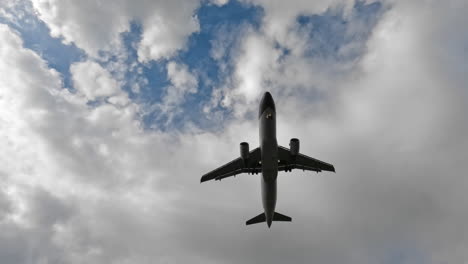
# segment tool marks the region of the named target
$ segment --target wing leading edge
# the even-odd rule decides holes
[[[232,176],[243,173],[257,173],[261,172],[261,167],[260,163],[261,157],[260,148],[257,148],[249,152],[249,158],[246,160],[244,160],[240,157],[206,174],[201,177],[201,182],[212,180],[220,180]]]
[[[289,171],[293,169],[299,169],[319,172],[322,171],[330,171],[335,172],[335,169],[333,165],[313,158],[307,156],[299,153],[295,156],[292,156],[289,149],[278,145],[278,157],[280,161],[278,168],[278,171]]]

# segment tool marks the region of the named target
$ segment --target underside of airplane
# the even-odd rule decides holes
[[[240,157],[206,174],[201,177],[201,182],[213,180],[218,180],[244,173],[253,174],[261,173],[262,201],[264,211],[257,216],[247,221],[246,225],[266,222],[269,228],[273,221],[280,221],[291,222],[291,217],[275,212],[277,188],[277,176],[279,171],[289,172],[294,169],[298,169],[317,172],[326,171],[336,172],[334,166],[328,163],[313,158],[300,153],[300,141],[296,138],[292,138],[289,144],[289,148],[278,146],[276,138],[276,108],[272,97],[270,93],[266,92],[261,101],[259,111],[259,134],[261,145],[253,150],[249,151],[249,144],[245,142],[240,143]]]

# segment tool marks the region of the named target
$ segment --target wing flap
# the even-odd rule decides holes
[[[318,172],[323,171],[330,171],[335,172],[335,169],[333,165],[319,160],[305,155],[300,153],[295,156],[291,156],[290,149],[280,146],[278,148],[278,156],[281,161],[279,165],[279,170],[300,169],[314,171]]]
[[[302,165],[296,164],[293,164],[289,165],[284,165],[278,166],[278,171],[286,171],[292,169],[297,169],[306,170],[310,171],[321,172],[322,170],[315,168]]]
[[[216,180],[220,180],[232,176],[239,174],[248,172],[257,173],[261,170],[259,163],[261,154],[260,153],[260,148],[257,148],[249,152],[249,158],[247,161],[247,165],[240,157],[212,171],[207,173],[201,177],[201,182],[203,182],[215,179]]]
[[[219,177],[214,178],[214,180],[221,180],[228,177],[233,176],[235,176],[242,173],[257,173],[261,172],[261,169],[259,168],[244,168],[228,173],[227,173],[223,175],[217,176]]]

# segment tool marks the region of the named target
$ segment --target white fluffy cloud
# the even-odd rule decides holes
[[[87,61],[72,65],[70,70],[73,78],[74,87],[86,96],[87,100],[94,100],[99,97],[109,97],[117,94],[119,91],[118,83],[112,77],[109,72],[104,69],[98,64],[95,62]]]
[[[40,18],[47,24],[51,31],[51,35],[55,37],[62,37],[66,43],[74,42],[78,47],[83,49],[93,57],[97,57],[100,50],[105,51],[114,49],[120,45],[120,33],[128,31],[132,21],[142,24],[142,39],[138,46],[139,60],[143,62],[171,57],[176,51],[184,47],[187,37],[199,29],[198,22],[193,12],[198,7],[199,1],[128,1],[124,0],[112,1],[66,1],[44,0],[33,0],[32,3]]]
[[[194,11],[198,4],[197,1],[169,1],[154,7],[154,11],[143,20],[143,30],[142,39],[138,49],[138,56],[140,61],[145,62],[162,58],[170,58],[178,50],[184,48],[188,36],[195,32],[199,31],[198,19],[194,15]]]

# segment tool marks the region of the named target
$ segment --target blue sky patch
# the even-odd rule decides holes
[[[46,24],[33,14],[29,13],[32,9],[30,1],[23,4],[25,5],[16,6],[17,10],[11,10],[11,12],[20,12],[25,15],[17,17],[17,21],[13,22],[0,16],[0,22],[7,25],[17,31],[22,39],[25,48],[33,50],[43,58],[48,64],[52,68],[61,73],[65,87],[69,89],[72,88],[71,78],[69,70],[69,67],[72,63],[83,60],[86,56],[84,52],[73,44],[67,45],[63,44],[61,38],[54,38],[50,36],[50,31]]]
[[[178,54],[173,60],[187,65],[190,71],[197,76],[199,85],[197,93],[187,95],[185,104],[180,105],[183,115],[175,116],[170,127],[175,128],[180,127],[187,121],[197,122],[198,125],[206,128],[214,125],[211,120],[206,118],[202,110],[205,103],[210,100],[212,91],[224,82],[224,78],[232,73],[233,68],[230,63],[231,55],[231,51],[236,48],[237,41],[242,37],[242,27],[246,27],[259,28],[263,14],[263,10],[258,7],[241,3],[237,1],[231,1],[227,4],[222,6],[217,6],[206,2],[197,10],[196,15],[199,21],[200,27],[200,31],[191,35],[188,40],[187,47]],[[169,84],[167,78],[167,74],[165,68],[168,61],[162,60],[157,62],[152,62],[145,67],[144,74],[149,82],[148,88],[140,93],[141,99],[149,104],[159,102],[165,86]],[[213,45],[214,41],[222,41],[225,48],[223,58],[217,59],[213,58],[212,53]],[[158,113],[149,113],[144,118],[145,124],[152,126],[152,122],[158,118]],[[230,38],[222,38],[224,34],[230,34]],[[162,122],[166,119],[160,118]],[[227,67],[221,67],[222,64]]]

